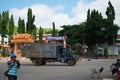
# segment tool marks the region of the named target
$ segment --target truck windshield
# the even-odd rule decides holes
[[[64,52],[64,54],[70,57],[71,55],[72,57],[72,54],[68,48],[65,48],[63,52]]]

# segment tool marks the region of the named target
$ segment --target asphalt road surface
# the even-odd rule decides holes
[[[19,71],[19,73],[18,80],[97,80],[97,76],[94,77],[94,79],[91,79],[90,76],[92,72],[93,67],[94,68],[99,69],[102,65],[104,68],[104,70],[102,74],[101,73],[101,78],[114,78],[111,75],[110,69],[109,68],[112,63],[116,61],[114,60],[103,60],[87,61],[82,61],[76,62],[78,63],[74,66],[68,66],[62,63],[62,64],[58,62],[52,63],[48,63],[44,66],[35,66],[28,60],[24,60],[26,61],[21,61],[21,67]],[[7,71],[7,68],[6,61],[0,61],[0,80],[7,80],[7,78],[5,78],[3,74],[6,69]]]

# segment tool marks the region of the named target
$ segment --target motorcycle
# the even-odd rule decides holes
[[[110,65],[110,69],[112,73],[113,76],[116,72],[117,73],[119,67],[120,69],[120,59],[117,59],[116,63],[112,63],[111,67]]]
[[[117,59],[116,63],[112,63],[112,66],[111,64],[110,68],[111,72],[114,68],[116,68],[120,67],[120,59]]]

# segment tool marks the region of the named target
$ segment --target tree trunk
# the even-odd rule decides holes
[[[4,44],[4,37],[2,37],[2,44]]]

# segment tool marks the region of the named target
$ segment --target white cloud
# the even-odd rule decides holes
[[[60,25],[55,27],[58,27],[64,25],[68,25],[72,23],[72,19],[70,18],[69,17],[67,14],[60,13],[55,15],[54,15],[52,19],[53,22],[54,20],[55,24]]]
[[[52,8],[46,5],[40,4],[36,4],[29,7],[26,7],[22,9],[17,9],[15,8],[10,10],[10,14],[13,14],[14,16],[16,26],[19,18],[20,17],[26,21],[27,21],[27,14],[28,8],[31,8],[33,13],[34,16],[35,14],[35,24],[37,27],[42,26],[44,28],[52,28],[52,23],[53,21],[56,22],[55,24],[56,24],[57,27],[57,28],[61,28],[58,26],[65,24],[64,22],[65,19],[66,21],[65,22],[68,22],[67,16],[69,16],[67,14],[63,14],[59,13],[58,12],[64,9],[64,6],[59,5],[54,8]],[[61,20],[64,19],[63,21]],[[57,25],[56,23],[57,23],[58,23]]]
[[[86,20],[87,12],[88,9],[92,10],[95,9],[102,13],[102,14],[105,19],[106,15],[105,14],[107,6],[108,6],[108,2],[109,0],[96,0],[90,3],[86,4],[83,2],[85,0],[79,0],[79,3],[78,1],[77,6],[72,9],[72,10],[75,15],[74,20],[76,20],[76,22],[79,22],[79,21],[82,22],[80,21],[85,21]],[[120,0],[110,0],[111,2],[114,7],[116,15],[115,17],[116,19],[115,18],[115,23],[119,25],[120,27],[120,21],[119,23],[120,17],[120,7],[119,9],[120,5]],[[80,17],[80,20],[78,21],[78,19],[76,18]]]
[[[27,12],[28,8],[31,8],[33,12],[33,13],[35,16],[35,23],[37,27],[42,26],[44,28],[52,28],[52,23],[54,20],[56,27],[56,28],[60,28],[60,26],[70,24],[77,24],[82,22],[86,20],[87,12],[88,9],[95,9],[101,12],[104,17],[106,17],[105,12],[108,5],[108,2],[109,0],[96,0],[89,3],[84,3],[84,0],[79,0],[76,6],[72,8],[70,12],[74,12],[72,13],[74,14],[72,18],[68,16],[70,15],[66,13],[61,12],[65,10],[65,6],[59,5],[53,8],[49,6],[42,4],[35,4],[31,6],[23,8],[24,9],[17,9],[15,8],[10,10],[10,14],[13,14],[14,16],[15,22],[17,26],[18,18],[20,17],[26,21],[27,19]],[[120,2],[119,0],[110,0],[113,5],[115,9],[116,13],[116,16],[115,23],[119,25],[120,27],[120,21],[119,23],[120,17],[120,10],[119,6]]]

